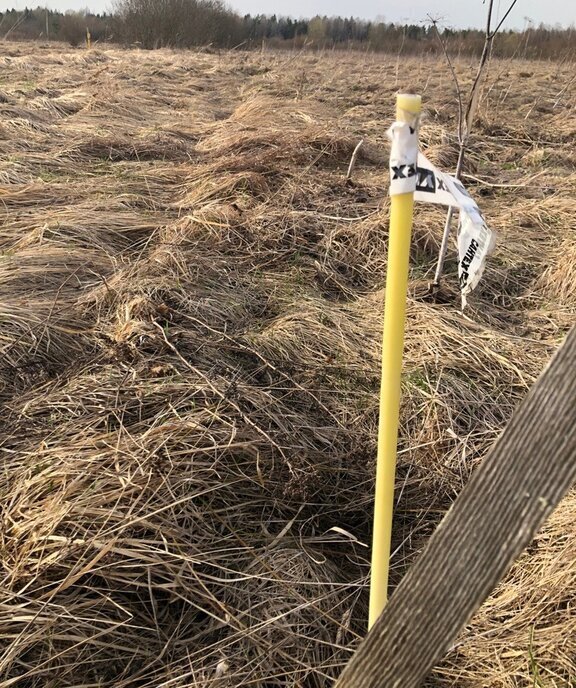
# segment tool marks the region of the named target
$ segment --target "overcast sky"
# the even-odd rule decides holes
[[[228,0],[228,4],[240,13],[258,13],[286,15],[294,17],[310,17],[316,14],[351,16],[372,19],[377,17],[394,22],[422,22],[429,13],[444,18],[447,25],[460,28],[481,26],[484,22],[485,6],[481,0],[406,0],[402,2],[389,0],[298,0]],[[511,28],[523,28],[526,17],[538,24],[542,22],[551,25],[559,24],[566,26],[576,24],[576,0],[519,0],[505,25]],[[54,9],[79,9],[87,7],[94,12],[109,10],[112,4],[111,0],[0,0],[0,10],[11,8],[21,9],[45,4]],[[502,14],[509,5],[510,0],[496,0],[495,7]]]

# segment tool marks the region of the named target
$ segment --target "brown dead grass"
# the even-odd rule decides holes
[[[105,50],[86,52],[25,45],[0,58],[5,77],[0,114],[0,353],[0,456],[0,678],[4,687],[329,687],[365,631],[387,221],[385,132],[393,112],[393,95],[406,79],[424,94],[427,112],[421,136],[432,157],[449,168],[454,162],[454,98],[448,72],[441,64],[423,65],[364,55],[207,54]],[[532,64],[533,81],[514,79],[526,65],[493,63],[467,170],[467,182],[501,240],[467,316],[459,313],[453,248],[440,304],[425,295],[439,246],[444,214],[432,206],[417,209],[414,231],[392,574],[395,585],[500,432],[575,316],[574,229],[576,174],[569,144],[575,128],[573,90],[561,90],[571,65]],[[570,495],[461,636],[428,683],[446,687],[569,686],[576,673],[574,495]],[[358,138],[365,139],[351,185],[343,177]],[[473,64],[456,64],[465,83],[472,78]]]

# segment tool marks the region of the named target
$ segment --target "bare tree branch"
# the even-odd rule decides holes
[[[509,15],[512,10],[517,3],[518,0],[513,0],[511,4],[506,12],[498,24],[495,30],[492,32],[491,37],[492,38],[496,35]]]
[[[450,69],[457,93],[458,103],[458,140],[460,144],[462,143],[463,131],[463,106],[462,93],[459,81],[457,76],[451,59],[447,50],[447,46],[445,42],[442,38],[437,25],[438,20],[432,17],[432,15],[427,15],[434,29],[437,38],[441,46],[445,58]]]
[[[494,0],[489,0],[488,12],[487,15],[486,36],[490,36],[491,23],[493,8],[493,6]],[[484,0],[483,4],[485,4],[485,0]]]
[[[494,0],[488,0],[487,18],[484,44],[476,75],[470,90],[463,124],[459,124],[459,156],[455,175],[458,180],[462,172],[464,159],[474,120],[480,99],[482,81],[486,65],[488,63],[494,38],[516,4],[518,0],[512,0],[506,12],[493,31],[491,28],[493,12]],[[454,211],[451,207],[448,211],[437,265],[433,282],[432,289],[437,289],[440,283],[449,239]],[[451,71],[454,75],[454,69],[445,49],[445,54]],[[462,102],[459,98],[459,108]],[[437,32],[437,28],[433,22]]]

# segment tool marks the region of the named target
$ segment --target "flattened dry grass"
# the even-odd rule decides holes
[[[40,50],[27,44],[0,59],[7,76],[0,111],[0,324],[0,402],[4,405],[0,423],[0,672],[2,686],[269,688],[329,687],[365,632],[387,221],[385,131],[398,85],[396,60],[362,55],[211,55],[173,52]],[[468,314],[460,314],[452,248],[442,297],[434,304],[427,293],[444,222],[439,208],[419,207],[414,227],[391,583],[396,584],[503,427],[561,338],[574,315],[573,228],[575,174],[566,143],[574,129],[573,92],[556,93],[549,65],[531,65],[539,79],[518,84],[512,76],[523,64],[495,64],[467,171],[468,182],[501,240]],[[431,687],[480,686],[569,685],[575,653],[574,499],[571,495],[491,597],[429,680]],[[425,94],[428,110],[421,135],[431,157],[452,166],[453,99],[445,72],[410,66],[410,81]],[[351,183],[344,179],[350,155],[360,136],[366,139]],[[470,64],[457,63],[464,81],[473,75]],[[569,78],[570,65],[559,65],[558,78]],[[531,115],[543,100],[548,109]]]

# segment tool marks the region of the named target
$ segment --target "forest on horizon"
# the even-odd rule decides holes
[[[298,19],[275,15],[240,15],[218,0],[117,0],[112,13],[93,14],[88,11],[63,13],[40,7],[0,12],[0,39],[64,41],[75,47],[85,42],[87,30],[93,43],[113,43],[150,49],[165,47],[181,48],[250,49],[266,47],[283,49],[356,49],[397,54],[436,54],[443,49],[431,21],[418,24],[403,24],[381,21],[369,21],[351,17],[316,16],[309,19]],[[493,53],[495,57],[534,59],[574,59],[576,51],[576,28],[532,24],[528,20],[523,31],[502,30],[494,40]],[[454,55],[480,55],[484,42],[484,31],[472,29],[454,29],[439,23],[439,31],[447,51]]]

